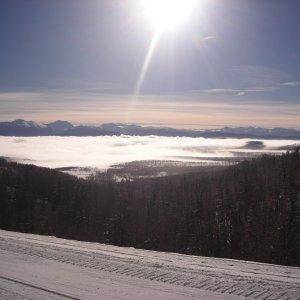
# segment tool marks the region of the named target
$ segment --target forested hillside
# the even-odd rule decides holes
[[[2,229],[50,235],[67,238],[166,251],[208,256],[233,258],[299,266],[297,251],[299,254],[300,204],[299,184],[300,180],[299,149],[280,156],[265,156],[209,173],[197,173],[159,178],[130,181],[118,183],[95,176],[87,181],[49,169],[9,162],[1,159],[0,166],[0,225]]]

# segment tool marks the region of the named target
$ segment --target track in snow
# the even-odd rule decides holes
[[[42,299],[46,298],[57,299],[168,299],[240,299],[244,298],[263,299],[300,299],[300,268],[281,266],[234,260],[191,256],[172,253],[165,253],[99,244],[60,239],[53,237],[42,236],[4,231],[0,231],[0,299]]]

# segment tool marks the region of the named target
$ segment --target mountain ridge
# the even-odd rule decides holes
[[[79,136],[129,135],[142,136],[147,136],[151,135],[173,137],[184,137],[225,138],[250,138],[273,139],[300,139],[300,130],[277,127],[271,129],[251,126],[245,127],[229,127],[227,126],[219,129],[209,130],[178,129],[170,127],[165,127],[143,126],[135,124],[115,123],[104,123],[98,126],[82,125],[74,125],[68,121],[60,120],[48,123],[40,124],[33,121],[27,121],[22,119],[18,119],[13,121],[0,122],[0,135],[5,136]]]

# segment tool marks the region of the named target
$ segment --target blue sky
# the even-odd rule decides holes
[[[77,123],[130,122],[188,127],[210,127],[228,125],[247,125],[300,127],[300,0],[201,0],[187,23],[173,31],[164,32],[159,38],[138,96],[133,96],[143,63],[153,36],[153,30],[139,8],[139,0],[98,0],[93,1],[65,0],[28,0],[24,1],[2,0],[0,4],[0,121],[20,117],[41,121],[63,118]]]

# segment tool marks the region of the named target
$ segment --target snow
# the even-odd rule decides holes
[[[27,128],[37,127],[41,127],[40,125],[32,121],[26,121],[22,119],[18,119],[10,123],[13,124],[15,126]]]
[[[300,268],[234,260],[226,259],[201,257],[128,248],[92,243],[60,239],[52,237],[11,232],[0,230],[0,299],[7,299],[129,299],[223,299],[243,299],[248,297],[258,299],[300,299]]]

